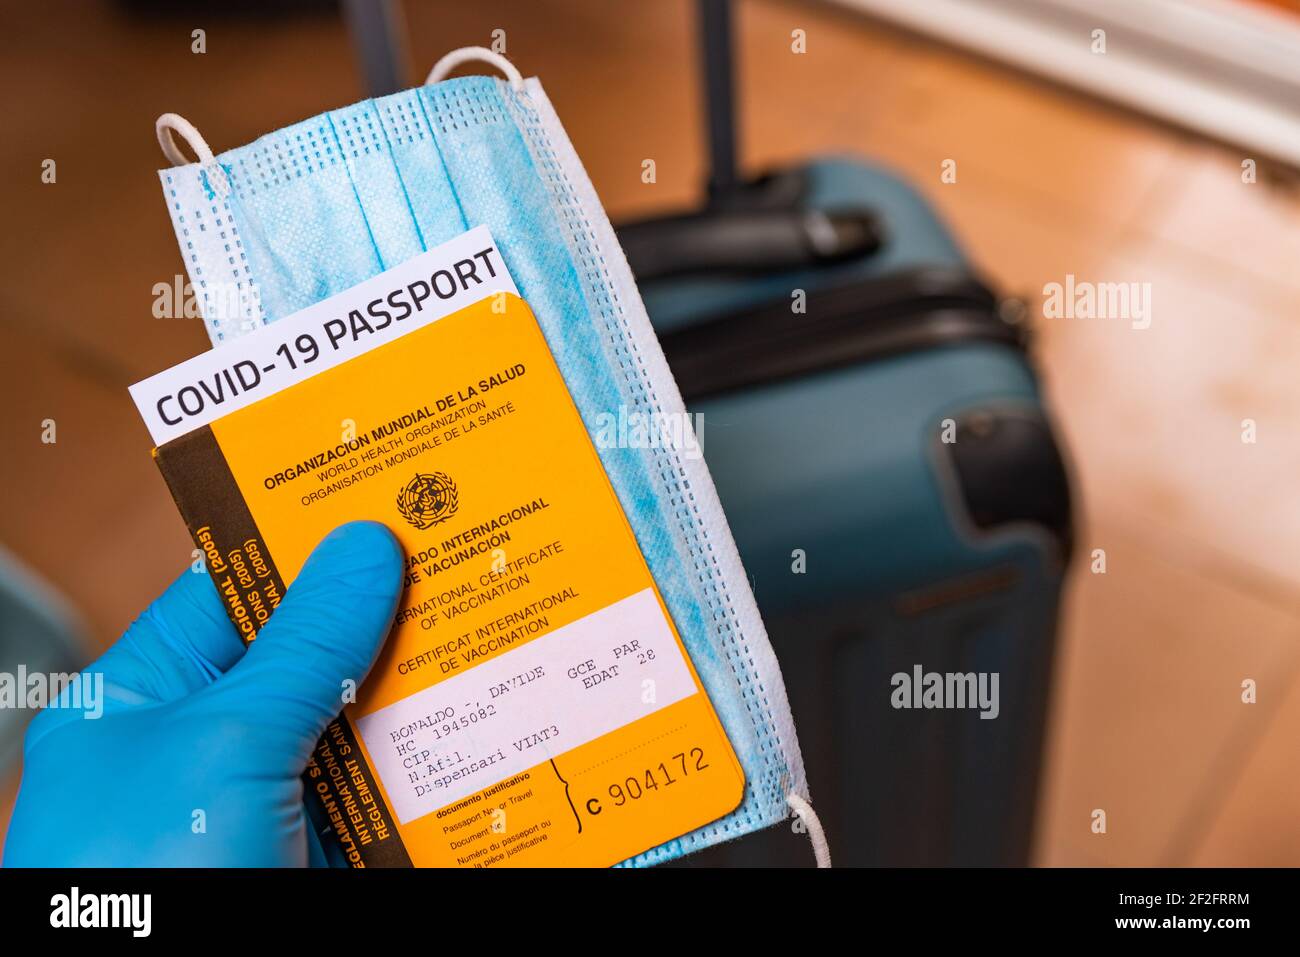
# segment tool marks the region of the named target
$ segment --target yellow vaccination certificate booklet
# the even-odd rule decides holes
[[[674,626],[534,316],[515,294],[486,230],[475,230],[462,248],[432,251],[402,276],[394,269],[362,285],[358,311],[319,304],[309,321],[279,322],[246,337],[265,341],[206,354],[184,375],[161,374],[131,390],[159,443],[154,454],[236,626],[253,641],[318,540],[337,525],[360,518],[382,522],[396,533],[407,554],[406,586],[391,634],[370,675],[318,744],[304,784],[353,866],[602,866],[616,863],[726,815],[741,801],[744,775]],[[449,277],[437,298],[439,256]],[[465,277],[470,262],[484,282]]]

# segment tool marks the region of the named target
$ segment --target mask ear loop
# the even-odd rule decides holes
[[[156,135],[164,156],[176,167],[189,165],[192,161],[186,157],[177,144],[174,134],[179,134],[192,151],[208,176],[208,182],[214,191],[224,195],[228,190],[225,174],[205,139],[189,121],[176,113],[165,113],[158,118],[155,125]]]
[[[818,868],[828,868],[832,867],[829,844],[819,817],[808,802],[796,794],[788,794],[787,803],[804,824],[811,841],[816,862]]]
[[[447,78],[449,74],[464,63],[478,61],[489,63],[504,74],[515,91],[522,91],[524,87],[524,80],[519,70],[505,57],[487,48],[479,46],[471,46],[454,50],[443,56],[433,67],[426,80],[426,85],[439,82]]]

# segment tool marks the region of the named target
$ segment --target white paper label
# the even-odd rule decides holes
[[[129,389],[156,445],[160,445],[494,294],[518,292],[487,227],[482,225],[338,294],[133,385]]]
[[[599,737],[696,693],[695,685],[653,589],[646,589],[355,721],[395,814],[403,824]]]

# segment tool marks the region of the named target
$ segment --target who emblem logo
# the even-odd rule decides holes
[[[458,505],[458,492],[455,484],[449,476],[441,472],[418,473],[397,495],[397,508],[402,517],[417,529],[426,530],[450,518],[456,513]]]

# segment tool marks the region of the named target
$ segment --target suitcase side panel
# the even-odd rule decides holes
[[[916,353],[862,367],[851,367],[694,402],[691,410],[702,415],[702,449],[765,614],[822,606],[845,594],[893,595],[1011,561],[1019,549],[1046,550],[1051,535],[1037,524],[1026,523],[983,531],[970,526],[955,471],[938,441],[945,419],[959,420],[973,409],[1019,409],[1038,415],[1038,389],[1022,355],[1000,346],[969,345]],[[805,550],[808,573],[792,573],[795,549]]]
[[[971,345],[923,352],[693,403],[703,415],[703,447],[776,651],[806,754],[810,786],[840,864],[1002,865],[1028,860],[1065,553],[1058,531],[1036,521],[1013,521],[980,529],[970,514],[953,457],[937,439],[943,422],[993,410],[1042,418],[1038,389],[1023,356],[1011,348]],[[891,702],[891,679],[920,665],[927,672],[998,674],[998,718],[982,719],[977,711],[896,709]],[[807,839],[778,829],[717,850],[700,863],[808,863]],[[1040,481],[1013,462],[1002,463],[1005,484]],[[793,571],[794,549],[805,550],[807,572]],[[999,475],[993,461],[982,481]]]

